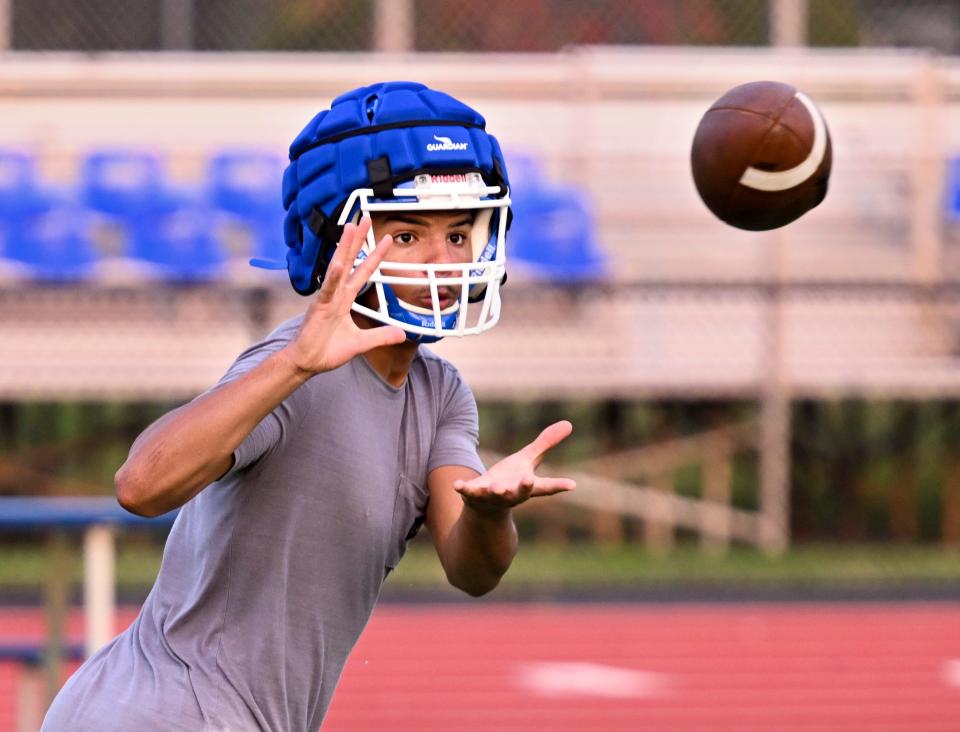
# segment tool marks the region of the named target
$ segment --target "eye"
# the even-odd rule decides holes
[[[411,232],[398,232],[398,233],[393,234],[394,243],[402,245],[409,245],[415,242],[415,235]]]
[[[454,232],[449,235],[450,243],[457,246],[461,246],[467,243],[467,237],[465,233],[459,232]]]

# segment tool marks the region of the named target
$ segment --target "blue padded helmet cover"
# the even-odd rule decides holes
[[[345,202],[354,189],[373,187],[367,163],[386,157],[393,184],[413,178],[416,173],[438,171],[480,171],[489,185],[500,185],[504,194],[509,185],[503,156],[497,140],[485,131],[485,120],[478,112],[448,95],[414,82],[396,81],[361,87],[335,98],[330,109],[319,113],[292,142],[289,153],[290,162],[283,176],[284,235],[287,246],[287,269],[294,289],[305,296],[316,290],[333,254],[341,231],[336,225]]]

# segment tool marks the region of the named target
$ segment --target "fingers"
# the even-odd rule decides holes
[[[523,477],[514,485],[497,484],[483,477],[468,481],[459,480],[454,482],[453,487],[459,494],[475,499],[483,499],[502,502],[512,505],[516,505],[532,497],[541,497],[574,490],[576,486],[575,480],[565,478],[557,478],[541,477],[530,474]]]
[[[324,279],[324,284],[330,282],[331,291],[336,291],[342,282],[348,281],[351,285],[355,295],[371,277],[384,258],[393,243],[393,238],[386,234],[354,270],[354,265],[361,251],[372,224],[370,216],[364,213],[357,225],[349,223],[344,226],[343,232]]]
[[[372,275],[373,273],[383,260],[386,253],[393,244],[393,238],[389,235],[385,235],[370,254],[366,257],[358,268],[350,275],[350,280],[355,290],[359,291]]]
[[[346,225],[338,249],[344,249],[344,255],[346,258],[345,265],[352,266],[365,241],[372,224],[371,217],[367,214],[363,214],[360,219],[358,225],[351,230],[352,238],[346,237]]]
[[[346,272],[352,269],[352,265],[364,242],[371,225],[370,215],[363,215],[358,224],[350,223],[345,224],[333,255],[328,272],[338,262],[342,264]]]
[[[546,478],[538,477],[535,482],[532,490],[531,497],[536,497],[552,495],[563,492],[573,491],[576,487],[576,483],[574,480],[565,478]]]
[[[332,300],[341,282],[344,268],[343,263],[339,261],[332,261],[327,270],[320,287],[317,300],[324,302],[328,302]]]
[[[453,485],[454,489],[458,492],[471,495],[476,495],[492,489],[493,483],[489,480],[482,476],[470,481],[456,480]]]
[[[344,226],[342,235],[321,284],[320,300],[330,301],[343,282],[348,281],[354,287],[351,295],[355,296],[372,275],[393,243],[392,236],[385,236],[354,272],[353,266],[370,230],[371,222],[369,215],[365,214],[358,224],[349,223]]]
[[[359,228],[365,224],[361,219],[360,226],[348,222],[343,229],[340,240],[337,244],[328,270],[332,269],[334,265],[338,263],[345,269],[348,263],[353,262],[349,252],[358,238]],[[369,224],[365,227],[369,229]]]
[[[406,334],[400,327],[384,325],[360,331],[360,337],[363,343],[363,352],[382,346],[395,345],[404,342],[406,338]]]
[[[511,489],[503,487],[481,487],[466,485],[456,489],[458,493],[474,505],[497,506],[508,508],[521,504],[530,497],[530,489]]]
[[[353,262],[349,257],[349,250],[357,237],[358,227],[352,223],[348,223],[344,227],[340,241],[336,248],[321,282],[318,299],[325,302],[332,300],[347,272],[347,262]]]
[[[546,452],[553,448],[572,433],[572,423],[566,420],[563,420],[550,425],[539,434],[537,438],[524,449],[534,461],[535,465],[541,461]]]

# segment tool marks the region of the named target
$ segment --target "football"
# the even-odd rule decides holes
[[[692,174],[699,195],[710,211],[723,221],[738,228],[754,231],[774,229],[792,222],[823,201],[827,191],[832,159],[831,141],[825,120],[811,99],[792,85],[772,81],[757,81],[738,86],[725,93],[706,111],[699,123],[693,141],[691,153]]]

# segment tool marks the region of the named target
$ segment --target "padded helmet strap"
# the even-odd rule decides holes
[[[389,198],[393,192],[393,176],[389,157],[385,155],[378,158],[367,161],[367,170],[371,187],[375,195],[379,198]]]
[[[332,249],[336,247],[342,234],[342,227],[338,226],[335,219],[329,218],[317,207],[313,207],[307,221],[307,225],[313,233],[321,242],[320,250],[317,257],[313,275],[313,282],[321,281],[326,274],[326,270],[333,255]]]

